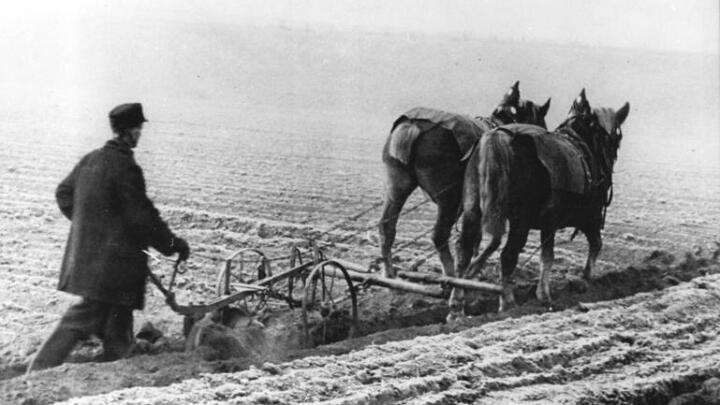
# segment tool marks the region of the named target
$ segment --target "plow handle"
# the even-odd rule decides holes
[[[187,268],[184,261],[179,258],[175,261],[173,268],[173,271],[168,288],[167,289],[168,293],[171,293],[173,287],[175,282],[176,275],[179,274],[185,274],[187,270]]]
[[[183,274],[187,270],[180,270],[182,262],[179,260],[175,262],[175,263],[170,283],[168,289],[163,285],[161,281],[153,272],[148,269],[147,274],[150,280],[161,292],[166,298],[166,302],[170,307],[172,309],[176,311],[179,307],[175,299],[175,294],[171,290],[174,284],[175,278],[178,273]]]

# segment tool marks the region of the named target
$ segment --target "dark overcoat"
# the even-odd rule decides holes
[[[58,289],[63,291],[99,301],[141,309],[144,304],[147,264],[147,256],[141,251],[151,246],[167,256],[173,253],[174,236],[147,195],[143,173],[135,161],[132,150],[125,144],[116,140],[110,140],[102,148],[95,150],[84,156],[71,172],[57,187],[56,198],[61,211],[72,222],[61,269]]]

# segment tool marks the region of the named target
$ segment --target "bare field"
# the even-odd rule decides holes
[[[134,388],[102,396],[69,401],[74,404],[214,403],[338,403],[351,404],[374,403],[399,403],[432,404],[480,402],[490,404],[528,403],[663,403],[672,398],[675,386],[693,387],[693,380],[718,376],[720,348],[717,343],[717,307],[720,303],[720,284],[717,275],[660,292],[638,294],[630,298],[592,305],[586,313],[565,312],[530,316],[488,324],[461,332],[416,338],[408,341],[371,346],[348,354],[329,357],[309,357],[278,365],[271,364],[232,374],[210,374],[163,388]]]
[[[405,109],[421,104],[474,115],[478,101],[488,113],[506,86],[519,77],[523,96],[539,102],[552,95],[550,127],[558,123],[579,88],[587,85],[590,102],[618,107],[628,99],[632,107],[615,175],[615,194],[604,233],[604,248],[590,293],[572,295],[568,282],[581,270],[587,246],[582,236],[569,243],[570,230],[558,236],[553,282],[560,308],[574,308],[578,301],[613,299],[674,284],[643,282],[671,276],[677,281],[717,270],[715,265],[682,267],[681,258],[690,250],[696,258],[710,257],[720,239],[720,153],[717,120],[717,79],[708,84],[692,74],[717,65],[717,58],[664,54],[633,55],[628,51],[514,44],[513,53],[496,44],[464,40],[456,53],[446,50],[455,39],[428,41],[423,38],[342,35],[334,42],[316,33],[264,30],[258,31],[258,39],[235,52],[241,71],[213,66],[212,74],[252,82],[241,89],[243,101],[235,100],[230,85],[216,78],[188,84],[187,92],[172,100],[160,94],[161,87],[182,87],[182,74],[151,89],[148,124],[135,157],[145,171],[149,192],[172,228],[192,244],[191,272],[179,279],[179,302],[211,297],[220,259],[240,247],[257,247],[272,257],[287,256],[291,245],[340,224],[324,239],[327,255],[366,264],[378,255],[374,226],[379,209],[351,223],[344,220],[382,200],[384,178],[379,153],[392,120]],[[80,403],[176,403],[246,401],[360,403],[385,400],[406,403],[450,403],[482,399],[490,403],[550,402],[565,395],[568,403],[600,403],[656,387],[711,377],[720,360],[715,317],[720,307],[716,275],[670,289],[592,305],[586,315],[571,310],[545,314],[530,300],[506,321],[474,307],[477,320],[455,330],[438,325],[356,340],[343,350],[358,350],[338,357],[305,357],[334,352],[328,348],[277,355],[277,360],[303,359],[237,373],[209,375],[163,389],[125,391]],[[137,326],[149,320],[168,336],[169,353],[137,357],[111,364],[73,364],[26,379],[18,375],[74,297],[58,293],[54,287],[69,225],[54,204],[54,188],[81,155],[102,144],[108,131],[100,117],[86,118],[87,111],[66,111],[62,100],[41,115],[29,108],[0,112],[0,286],[1,290],[0,357],[5,402],[43,403],[144,385],[163,386],[204,373],[245,369],[249,363],[220,364],[173,351],[181,339],[181,319],[165,306],[161,296],[150,287],[146,310],[136,314]],[[444,302],[371,289],[359,303],[366,334],[402,326],[439,323],[444,316]],[[399,220],[399,245],[432,227],[435,207],[428,204]],[[433,250],[428,237],[422,237],[398,254],[398,265],[407,267]],[[531,260],[519,271],[522,288],[530,286],[537,272],[534,234],[520,261]],[[645,269],[653,251],[677,256],[654,272],[630,271],[633,266]],[[295,68],[281,68],[268,62],[289,49]],[[544,68],[571,73],[562,84],[548,82]],[[652,71],[656,65],[683,65],[691,75]],[[96,348],[91,343],[75,352],[74,361],[83,363]],[[284,39],[283,45],[264,51],[262,38]],[[443,58],[459,66],[446,77],[436,77],[444,68]],[[439,271],[440,265],[433,254],[420,270]],[[411,341],[375,346],[371,343],[412,338],[416,335],[431,335]],[[687,99],[709,102],[695,111],[684,103]],[[422,202],[425,197],[417,191],[407,206]],[[198,96],[193,86],[217,89]],[[520,62],[522,53],[530,52],[530,67]],[[685,390],[670,389],[666,392],[685,392],[698,385],[685,382]],[[253,33],[227,33],[227,47],[233,38]],[[501,66],[522,66],[512,76]],[[155,272],[169,272],[169,266],[158,265]],[[624,374],[640,377],[623,383]],[[381,43],[386,44],[376,52],[366,52]],[[234,101],[216,102],[211,95]],[[486,62],[474,65],[479,54]]]

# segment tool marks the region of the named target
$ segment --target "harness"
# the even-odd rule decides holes
[[[603,205],[601,213],[601,221],[600,226],[602,230],[605,224],[607,208],[612,202],[613,196],[613,184],[612,180],[613,166],[611,160],[607,155],[608,147],[609,135],[605,129],[599,124],[597,117],[593,113],[592,121],[588,124],[578,116],[571,116],[562,123],[555,132],[556,135],[562,136],[571,141],[583,154],[588,163],[592,164],[591,171],[595,169],[597,176],[591,176],[590,187],[589,194],[596,192],[604,194]],[[574,128],[572,124],[579,123],[583,124],[582,128]]]
[[[502,128],[500,127],[505,124],[498,118],[494,116],[489,117],[479,116],[472,118],[476,125],[483,127],[484,132],[492,130]],[[480,139],[479,137],[473,144],[469,150],[461,157],[461,162],[468,160],[478,146]],[[459,209],[462,210],[462,208]]]

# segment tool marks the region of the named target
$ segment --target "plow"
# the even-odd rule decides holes
[[[408,270],[397,272],[397,278],[385,277],[374,264],[362,264],[327,256],[314,240],[309,240],[307,244],[292,246],[289,255],[277,258],[268,257],[261,249],[245,248],[235,251],[224,258],[216,276],[215,296],[205,301],[182,304],[178,302],[173,289],[177,275],[185,272],[184,263],[174,262],[170,280],[166,286],[160,278],[150,270],[148,277],[165,298],[167,305],[175,312],[184,317],[183,332],[186,337],[186,349],[191,350],[199,344],[199,336],[204,328],[213,323],[233,327],[240,316],[255,318],[276,308],[284,307],[301,310],[302,328],[301,334],[303,347],[311,347],[337,340],[337,336],[353,337],[358,329],[358,290],[373,286],[422,295],[439,299],[447,299],[453,287],[501,295],[502,287],[491,283],[441,275],[436,273],[416,271],[416,264]],[[156,262],[164,259],[146,251]],[[286,262],[285,266],[276,265],[282,261]],[[361,215],[354,215],[351,219],[356,219]]]

